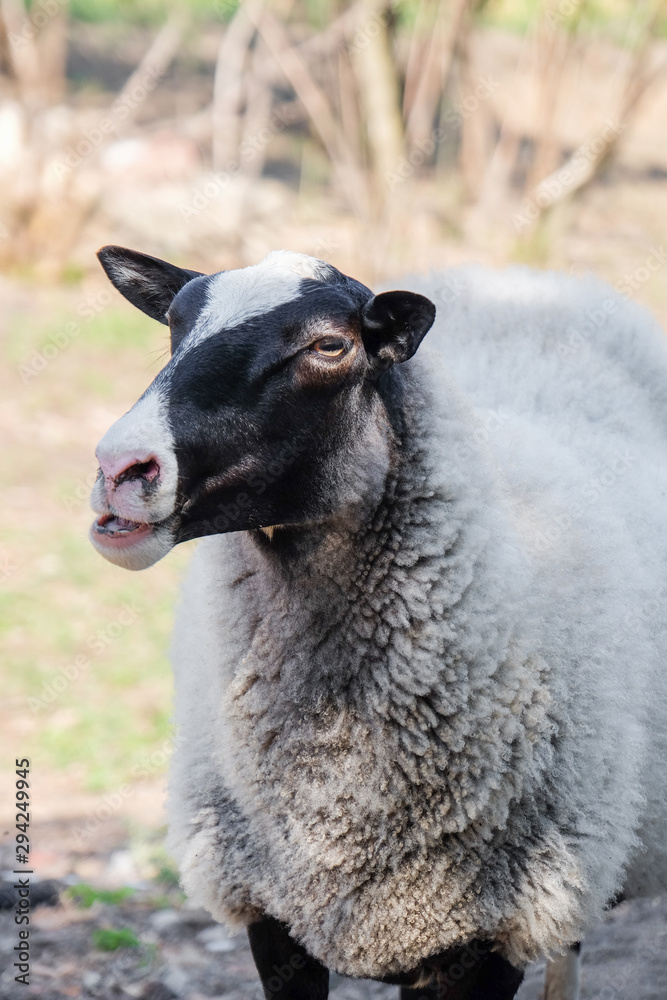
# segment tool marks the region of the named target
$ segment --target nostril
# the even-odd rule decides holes
[[[138,462],[131,465],[121,472],[116,478],[117,484],[130,480],[142,479],[150,483],[154,481],[159,474],[160,468],[157,462],[153,457],[143,462]]]
[[[155,455],[141,455],[141,453],[107,454],[98,449],[97,457],[100,467],[100,471],[106,483],[107,488],[112,488],[126,481],[139,480],[149,483],[155,482],[160,474],[160,463]]]

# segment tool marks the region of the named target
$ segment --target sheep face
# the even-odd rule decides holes
[[[366,287],[316,259],[281,251],[272,253],[257,266],[205,276],[129,250],[107,246],[98,255],[111,281],[133,304],[170,327],[172,358],[132,409],[109,429],[96,450],[100,467],[90,503],[99,515],[90,532],[93,544],[108,560],[131,569],[148,567],[181,541],[209,534],[316,522],[368,503],[384,483],[389,462],[390,427],[382,398],[392,365],[410,358],[434,320],[435,309],[428,299],[410,292],[390,292],[374,296]]]

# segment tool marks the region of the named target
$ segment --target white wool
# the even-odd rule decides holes
[[[195,555],[179,615],[175,643],[177,742],[171,784],[171,843],[181,862],[185,888],[219,919],[246,924],[264,911],[286,922],[313,955],[341,973],[372,977],[414,967],[422,957],[476,937],[493,940],[515,965],[566,947],[580,937],[617,891],[640,895],[666,889],[667,641],[667,344],[651,316],[601,283],[515,268],[501,272],[468,267],[445,275],[402,280],[401,285],[429,296],[438,308],[435,325],[407,369],[412,478],[391,508],[401,527],[401,541],[384,565],[382,541],[371,536],[362,590],[325,589],[346,551],[346,538],[337,534],[311,580],[285,583],[269,573],[257,546],[243,533],[205,538]],[[350,678],[338,689],[331,680],[343,659]]]

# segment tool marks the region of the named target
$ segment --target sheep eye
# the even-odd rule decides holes
[[[313,350],[324,356],[333,358],[341,356],[346,351],[347,343],[343,338],[337,337],[328,337],[316,342],[313,346]]]

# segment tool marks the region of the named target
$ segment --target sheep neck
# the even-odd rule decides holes
[[[421,697],[442,696],[443,669],[460,680],[461,670],[469,662],[480,675],[496,670],[516,636],[488,623],[512,618],[495,613],[512,598],[512,578],[497,579],[494,564],[512,565],[506,555],[511,544],[490,471],[474,438],[474,422],[455,387],[447,384],[436,400],[424,373],[418,370],[392,384],[382,430],[388,453],[386,477],[374,494],[323,523],[277,530],[270,540],[256,531],[242,536],[242,566],[252,566],[246,589],[247,599],[256,611],[253,645],[273,652],[260,658],[279,696],[284,686],[291,703],[316,705],[333,697],[367,702],[367,689],[389,661],[401,661]],[[449,693],[451,711],[464,707],[475,686],[473,675],[466,674],[465,683]]]
[[[518,616],[508,612],[513,580],[493,570],[496,565],[511,567],[501,520],[491,500],[488,470],[478,463],[465,410],[454,397],[441,415],[431,406],[426,428],[419,409],[403,422],[399,448],[395,448],[381,497],[354,527],[348,518],[300,530],[276,542],[240,538],[245,575],[236,590],[248,631],[228,691],[229,717],[235,733],[229,745],[267,774],[284,774],[289,759],[297,769],[306,761],[315,774],[320,756],[325,771],[331,754],[360,755],[358,782],[365,780],[363,760],[377,759],[369,773],[373,782],[428,784],[447,817],[444,828],[454,833],[482,815],[492,801],[502,817],[529,778],[533,780],[550,757],[552,724],[547,717],[546,665],[532,657],[511,626]],[[424,385],[413,384],[423,400]],[[447,440],[447,455],[438,443]]]

